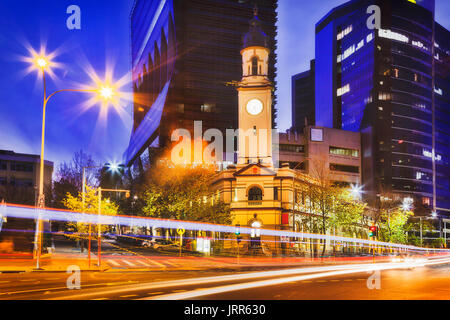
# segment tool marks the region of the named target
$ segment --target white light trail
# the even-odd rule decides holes
[[[36,219],[38,215],[44,220],[73,222],[90,223],[94,224],[99,223],[103,225],[116,225],[140,227],[175,229],[182,228],[186,230],[199,231],[207,231],[229,233],[235,233],[235,226],[230,226],[187,221],[124,216],[114,216],[90,214],[69,211],[46,209],[42,209],[30,207],[7,205],[4,211],[4,215],[8,217],[31,219]],[[413,246],[362,239],[317,234],[267,229],[257,229],[261,236],[268,236],[298,238],[343,242],[355,244],[355,243],[394,248],[426,252],[450,252],[450,249],[421,248]],[[251,235],[255,228],[245,227],[240,227],[241,234],[246,234]]]
[[[177,300],[190,299],[210,295],[261,287],[284,284],[290,282],[301,281],[313,279],[329,277],[356,273],[371,272],[380,270],[406,269],[411,268],[421,267],[429,265],[443,264],[450,263],[450,258],[442,259],[431,262],[426,262],[422,260],[417,262],[380,264],[366,265],[361,268],[357,268],[346,270],[333,271],[285,278],[278,279],[274,279],[245,283],[222,286],[185,292],[145,298],[140,300]]]

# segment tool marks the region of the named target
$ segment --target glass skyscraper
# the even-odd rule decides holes
[[[371,204],[387,194],[399,199],[412,196],[415,200],[415,207],[422,206],[450,216],[450,176],[449,169],[450,147],[449,60],[449,45],[450,33],[434,20],[434,0],[352,0],[332,10],[316,24],[315,88],[315,125],[362,132],[362,157],[364,190]],[[375,5],[381,9],[381,24],[378,29],[371,19]]]
[[[160,151],[170,147],[171,132],[176,129],[189,129],[193,137],[194,121],[202,121],[203,132],[210,128],[216,128],[225,133],[225,129],[237,129],[238,103],[233,81],[240,80],[242,75],[242,68],[240,52],[243,43],[242,35],[247,32],[256,2],[263,30],[268,36],[271,53],[269,64],[269,79],[275,83],[277,0],[260,0],[254,1],[224,0],[136,0],[131,15],[131,46],[134,88],[134,124],[129,146],[124,155],[125,161],[128,166],[142,167],[150,158],[149,151],[156,150]]]

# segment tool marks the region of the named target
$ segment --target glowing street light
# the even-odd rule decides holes
[[[411,211],[413,203],[413,199],[409,197],[408,198],[404,198],[404,199],[402,203],[402,210],[407,211]]]
[[[351,185],[351,187],[350,191],[354,199],[361,199],[362,192],[362,186],[355,185]]]
[[[45,69],[49,64],[46,58],[44,57],[39,57],[41,58],[37,58],[35,62],[37,67],[40,69]]]
[[[111,100],[111,99],[114,95],[114,91],[112,87],[106,86],[104,86],[99,89],[99,91],[100,97],[104,100]]]
[[[438,215],[436,211],[433,211],[431,216],[434,218],[436,218]]]
[[[31,63],[31,68],[37,70],[42,73],[43,84],[44,88],[43,105],[42,127],[41,138],[40,172],[39,179],[39,187],[38,208],[45,208],[44,181],[44,162],[45,140],[46,108],[47,104],[51,97],[61,92],[75,92],[94,93],[100,96],[103,102],[101,107],[108,105],[115,94],[115,92],[112,86],[102,83],[97,82],[97,88],[77,89],[64,89],[56,91],[47,96],[46,87],[46,71],[52,76],[52,71],[51,69],[52,65],[57,66],[59,65],[51,61],[52,55],[47,56],[42,48],[40,55],[31,49],[31,57],[26,58],[25,61]],[[42,243],[41,227],[42,222],[39,216],[36,222],[35,245],[34,255],[37,263],[37,269],[40,269],[40,258]]]

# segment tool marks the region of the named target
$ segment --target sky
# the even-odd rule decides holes
[[[106,70],[114,70],[113,79],[122,79],[125,84],[121,91],[131,93],[129,16],[134,0],[1,0],[0,5],[0,116],[0,148],[22,153],[40,154],[42,103],[42,83],[35,72],[27,73],[30,64],[24,60],[30,47],[38,51],[43,43],[49,52],[56,51],[57,56],[53,59],[63,66],[55,69],[55,79],[47,79],[47,93],[60,89],[78,87],[91,81],[86,71],[90,67],[103,79]],[[46,158],[58,164],[63,161],[70,161],[74,153],[81,149],[92,156],[99,162],[120,162],[129,141],[132,123],[132,107],[129,98],[121,101],[121,108],[104,110],[98,105],[87,107],[91,97],[85,93],[65,93],[56,94],[49,102],[47,107]],[[334,7],[346,2],[346,0],[324,0],[316,1],[294,0],[279,0],[278,17],[278,92],[278,127],[282,132],[291,126],[291,76],[308,69],[310,60],[314,58],[314,33],[315,23]],[[436,0],[438,22],[450,30],[450,0]],[[70,15],[65,12],[73,3],[81,8],[81,30],[69,30],[65,24]]]

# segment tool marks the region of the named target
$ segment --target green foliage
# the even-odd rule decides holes
[[[209,168],[199,167],[188,168],[180,166],[172,167],[162,164],[156,166],[148,171],[142,197],[145,203],[142,209],[142,215],[157,218],[167,218],[180,220],[201,221],[224,224],[231,223],[230,210],[229,206],[216,198],[210,191],[210,181],[215,172]]]
[[[365,210],[367,205],[360,201],[353,198],[350,191],[348,189],[340,188],[335,188],[335,198],[333,212],[330,218],[330,224],[341,230],[345,234],[348,236],[353,236],[357,231],[358,226],[366,224],[365,223],[363,214]]]
[[[398,206],[390,209],[382,209],[380,217],[379,225],[380,229],[380,236],[383,241],[396,243],[407,244],[408,219],[413,216],[413,212],[409,211],[404,211]]]
[[[83,209],[82,194],[80,191],[76,197],[75,197],[68,193],[62,202],[64,206],[70,210],[78,212],[83,212],[93,214],[97,214],[99,206],[99,200],[97,190],[88,186],[87,185],[85,196],[85,205]],[[101,203],[101,215],[117,215],[118,211],[118,206],[106,198],[102,198]],[[71,222],[67,226],[74,228],[77,232],[82,233],[88,233],[88,224]],[[92,225],[92,232],[97,232],[97,225]],[[108,231],[108,226],[102,226],[102,232]]]

